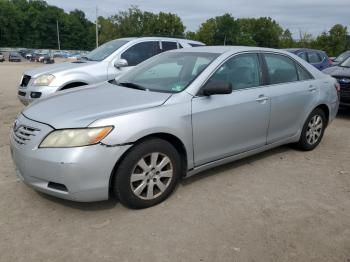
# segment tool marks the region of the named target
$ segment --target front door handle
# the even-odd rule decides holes
[[[256,100],[257,102],[262,103],[268,100],[269,98],[264,95],[260,95]]]

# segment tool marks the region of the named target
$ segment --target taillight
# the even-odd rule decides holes
[[[334,62],[330,59],[328,59],[329,66],[330,65],[334,64],[332,63]]]
[[[340,92],[340,85],[337,81],[335,84],[335,88],[338,93]]]
[[[340,100],[340,85],[337,81],[334,85],[335,88],[337,92],[338,100]]]

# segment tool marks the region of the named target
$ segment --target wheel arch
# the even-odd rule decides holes
[[[76,87],[87,85],[88,85],[88,83],[81,81],[75,81],[73,82],[67,83],[62,86],[64,87],[62,87],[57,91],[61,91],[69,89]]]
[[[325,104],[321,104],[319,105],[312,110],[313,111],[318,108],[322,110],[325,114],[326,118],[326,126],[328,125],[330,117],[330,111],[329,107]]]
[[[154,138],[158,138],[166,141],[173,145],[179,154],[181,161],[184,176],[186,174],[188,167],[188,157],[187,153],[188,153],[184,144],[178,137],[172,134],[168,133],[161,132],[159,133],[155,133],[149,134],[141,138],[134,142],[130,148],[123,154],[121,158],[118,159],[110,175],[109,186],[109,196],[112,196],[112,187],[114,180],[116,176],[116,172],[122,160],[126,157],[128,153],[134,146],[139,144],[146,140]]]

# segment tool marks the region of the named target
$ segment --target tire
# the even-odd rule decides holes
[[[179,179],[182,175],[181,159],[179,154],[173,145],[163,139],[153,138],[135,145],[121,161],[116,171],[114,181],[112,186],[114,194],[124,206],[135,209],[147,208],[158,204],[166,199],[175,189]],[[132,177],[134,181],[131,182]]]
[[[304,151],[309,151],[314,149],[318,146],[321,141],[322,140],[327,123],[326,122],[326,118],[325,114],[323,110],[319,108],[316,108],[309,116],[306,121],[303,127],[299,142],[298,143],[298,148]]]

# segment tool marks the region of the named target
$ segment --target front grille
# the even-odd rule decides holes
[[[20,85],[22,87],[27,87],[28,84],[31,78],[31,76],[25,75],[24,74]]]
[[[21,125],[15,130],[14,131],[14,135],[13,137],[17,144],[24,145],[26,144],[34,137],[40,132],[40,129],[35,128],[23,125]],[[14,128],[16,128],[15,126]]]

